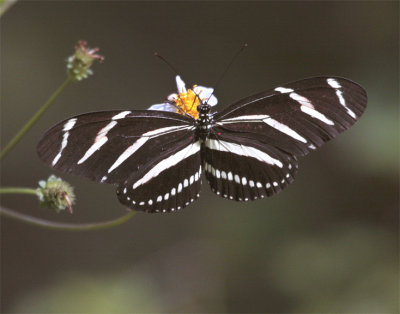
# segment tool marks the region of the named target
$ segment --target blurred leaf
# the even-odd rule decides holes
[[[152,282],[144,276],[140,276],[128,277],[119,275],[111,277],[107,276],[88,277],[87,274],[78,274],[76,273],[67,275],[51,284],[35,290],[19,299],[18,304],[15,304],[11,311],[17,313],[120,313],[161,312],[162,308],[159,303],[158,294]]]
[[[292,312],[335,312],[384,313],[395,312],[397,308],[397,288],[398,268],[393,258],[396,253],[396,244],[388,232],[372,227],[368,228],[353,225],[343,226],[339,225],[321,234],[293,238],[282,244],[281,248],[272,258],[272,266],[267,274],[268,278],[272,278],[281,291],[291,297],[294,301],[291,308]]]

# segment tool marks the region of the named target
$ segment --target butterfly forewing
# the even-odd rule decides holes
[[[221,112],[215,115],[216,122],[221,132],[234,133],[242,137],[244,141],[247,138],[255,139],[268,145],[272,145],[290,154],[297,155],[304,155],[320,146],[325,142],[335,137],[341,132],[347,129],[355,123],[364,111],[367,101],[365,90],[357,84],[346,79],[334,77],[317,77],[286,84],[268,91],[257,94],[238,101]]]
[[[58,124],[45,133],[38,145],[38,153],[42,160],[54,168],[67,172],[86,177],[96,181],[121,184],[127,180],[134,172],[150,163],[162,153],[178,146],[181,141],[185,141],[194,135],[194,128],[191,120],[183,116],[166,112],[144,111],[109,111],[84,114],[66,120]]]

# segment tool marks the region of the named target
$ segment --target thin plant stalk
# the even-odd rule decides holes
[[[18,1],[16,0],[0,0],[0,17],[13,5]]]
[[[4,188],[0,188],[0,194],[28,194],[37,195],[37,190],[35,189],[29,188],[11,187],[6,187]]]
[[[79,41],[75,49],[75,54],[68,59],[68,77],[33,116],[11,140],[0,153],[0,160],[12,149],[35,124],[66,87],[74,81],[79,81],[88,77],[88,75],[93,73],[90,68],[94,60],[104,61],[104,57],[97,54],[98,48],[90,49],[85,41]],[[59,230],[80,231],[96,230],[108,228],[116,226],[125,222],[135,215],[135,212],[129,212],[125,215],[116,219],[103,222],[80,224],[54,222],[20,213],[8,208],[0,207],[0,214],[23,222],[47,228]],[[63,187],[63,194],[55,195],[59,197],[64,197],[68,204],[71,214],[73,199],[70,198],[73,196],[72,188],[66,189],[70,185],[60,179],[51,177],[44,183],[39,182],[40,188],[36,189],[20,187],[8,187],[0,188],[0,194],[23,194],[36,195],[40,199],[44,197],[43,190],[58,187]],[[64,206],[59,199],[52,200],[59,210]],[[0,0],[0,8],[4,3]]]
[[[105,229],[117,226],[127,221],[134,216],[137,212],[131,211],[123,216],[116,219],[103,222],[89,223],[80,224],[72,223],[59,223],[46,220],[19,213],[13,210],[4,207],[0,207],[0,214],[29,224],[47,228],[55,230],[76,231],[91,231],[96,230]]]
[[[32,127],[49,107],[66,87],[74,80],[72,78],[68,77],[62,84],[51,96],[46,102],[36,113],[24,126],[12,139],[3,149],[0,154],[0,160],[19,142],[22,138]]]
[[[137,212],[131,211],[125,215],[116,219],[103,222],[89,223],[82,224],[70,223],[62,223],[54,222],[20,213],[8,208],[0,207],[0,214],[19,221],[38,226],[43,227],[50,229],[72,231],[89,231],[94,230],[105,229],[117,226],[129,220]],[[4,187],[0,189],[0,194],[26,194],[39,196],[37,189],[28,188],[12,187]]]

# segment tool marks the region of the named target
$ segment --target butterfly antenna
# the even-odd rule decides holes
[[[162,60],[175,74],[175,75],[179,75],[179,73],[173,65],[157,52],[154,52],[154,56],[155,56]],[[177,108],[177,110],[181,112],[185,115],[189,117],[193,117],[191,115],[186,112],[181,108],[174,103],[172,105]],[[196,97],[201,101],[198,95],[196,93],[196,96],[192,104],[191,109],[192,109],[194,104],[196,100]],[[180,91],[178,91],[178,98],[181,99],[180,95]]]
[[[157,52],[154,52],[154,56],[159,58],[160,59],[173,71],[175,75],[179,75],[179,73],[173,65]],[[172,105],[179,111],[183,114],[187,116],[192,117],[188,114],[174,102],[170,104]],[[180,100],[180,93],[178,90],[178,97]]]
[[[223,72],[218,79],[214,85],[214,90],[218,86],[228,71],[237,58],[241,53],[244,49],[248,47],[248,44],[246,43],[245,42],[232,58],[231,60]]]
[[[174,66],[162,56],[157,52],[154,52],[154,56],[157,57],[163,61],[175,74],[175,75],[179,75],[179,73]]]
[[[202,103],[202,102],[198,94],[195,93],[195,96],[193,100],[192,104],[190,108],[191,111],[196,101],[196,99],[198,99],[201,105]]]
[[[184,110],[174,103],[171,103],[171,105],[172,105],[179,111],[184,115],[188,117],[192,117],[193,118],[191,115],[184,111]]]
[[[228,64],[223,72],[218,79],[214,85],[214,90],[215,91],[226,74],[232,65],[236,60],[243,50],[248,47],[248,44],[246,43],[245,42],[232,58],[230,62]],[[210,98],[211,98],[214,93],[214,92],[213,92],[207,100],[207,103]]]

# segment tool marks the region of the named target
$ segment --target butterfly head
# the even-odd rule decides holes
[[[204,118],[209,114],[211,110],[211,106],[209,104],[205,103],[201,103],[201,104],[197,106],[198,115],[200,118]]]

